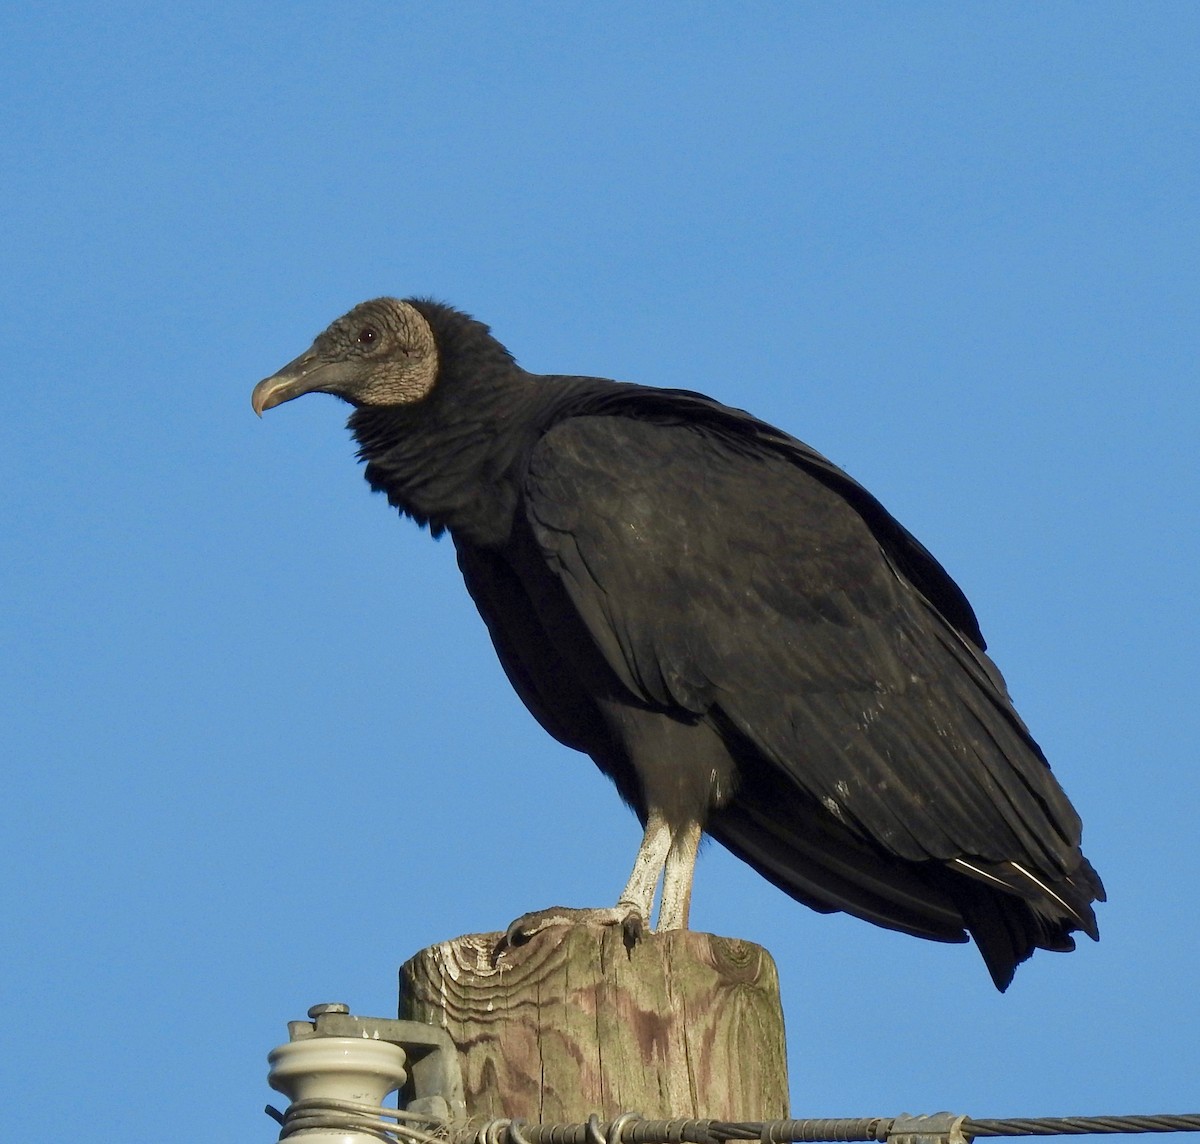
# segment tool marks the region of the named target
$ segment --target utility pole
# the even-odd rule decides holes
[[[619,928],[584,924],[545,930],[526,944],[493,956],[500,934],[468,935],[421,950],[401,967],[400,1017],[443,1028],[458,1050],[467,1114],[471,1119],[522,1118],[542,1123],[582,1121],[592,1112],[609,1119],[631,1110],[649,1118],[778,1119],[789,1115],[784,1029],[776,968],[768,952],[753,943],[684,930],[648,935],[628,947]]]

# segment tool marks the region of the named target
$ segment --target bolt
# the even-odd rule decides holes
[[[307,1014],[312,1021],[323,1015],[330,1014],[349,1014],[350,1010],[348,1005],[343,1003],[324,1003],[315,1005],[308,1009]]]

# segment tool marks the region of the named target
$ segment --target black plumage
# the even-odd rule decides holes
[[[1092,902],[1105,896],[1099,879],[1080,851],[1080,821],[1014,708],[964,595],[932,556],[867,491],[810,447],[749,415],[698,394],[588,378],[529,375],[481,323],[446,306],[423,300],[379,299],[357,307],[318,337],[311,350],[254,389],[256,412],[311,391],[331,392],[356,406],[349,420],[371,486],[434,534],[450,533],[466,583],[514,689],[550,735],[593,758],[647,827],[633,874],[616,908],[591,913],[635,928],[648,922],[657,880],[664,877],[659,926],[685,926],[701,827],[789,895],[821,912],[843,910],[889,928],[945,942],[975,939],[999,989],[1034,949],[1071,950],[1076,929],[1098,937]],[[517,920],[509,935],[515,941],[572,912],[552,910]]]

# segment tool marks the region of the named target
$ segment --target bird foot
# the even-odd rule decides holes
[[[552,927],[591,924],[620,927],[627,949],[637,943],[649,928],[647,919],[636,905],[624,903],[608,908],[571,908],[558,906],[523,914],[512,922],[496,945],[493,956],[494,961],[509,950],[528,943],[534,936]]]

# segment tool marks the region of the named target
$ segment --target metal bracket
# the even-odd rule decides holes
[[[970,1144],[970,1139],[962,1129],[967,1117],[946,1112],[923,1116],[912,1116],[904,1114],[895,1118],[888,1132],[888,1144]]]
[[[354,1016],[343,1003],[314,1005],[308,1012],[311,1021],[289,1021],[289,1036],[292,1041],[320,1036],[347,1037],[386,1041],[401,1046],[407,1057],[408,1079],[399,1093],[399,1107],[440,1120],[465,1119],[466,1111],[463,1084],[456,1046],[444,1029],[416,1021]]]

